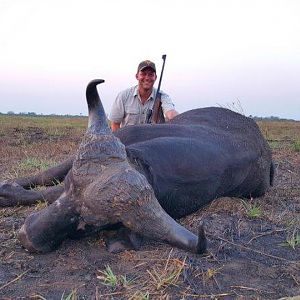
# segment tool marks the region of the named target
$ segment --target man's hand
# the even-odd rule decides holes
[[[112,132],[114,132],[118,130],[119,128],[120,130],[120,123],[112,122],[111,123],[111,128]]]
[[[179,114],[175,109],[174,109],[167,111],[165,114],[165,115],[167,119],[167,120],[171,120],[172,119]]]

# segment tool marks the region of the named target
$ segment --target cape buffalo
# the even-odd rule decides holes
[[[66,238],[75,234],[85,228],[103,229],[115,224],[122,224],[133,233],[165,241],[173,245],[197,253],[203,253],[206,248],[206,239],[201,224],[197,236],[178,224],[173,218],[179,218],[194,212],[214,199],[225,196],[244,197],[257,197],[263,195],[272,184],[274,171],[270,149],[255,122],[251,119],[226,109],[213,107],[188,111],[179,115],[166,124],[130,126],[121,129],[113,135],[107,123],[105,113],[96,88],[103,80],[93,80],[88,84],[86,92],[89,111],[89,121],[87,131],[76,155],[60,165],[30,177],[17,179],[13,182],[5,181],[0,184],[0,206],[9,206],[17,204],[32,204],[42,197],[52,203],[47,208],[29,215],[19,233],[19,238],[23,246],[33,252],[46,252],[55,248]],[[64,186],[50,187],[44,191],[28,190],[35,185],[53,185],[54,179],[64,180]]]

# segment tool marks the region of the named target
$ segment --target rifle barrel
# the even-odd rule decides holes
[[[162,79],[163,74],[164,70],[165,63],[166,57],[165,53],[163,56],[162,54],[163,63],[161,72],[159,82],[157,91],[156,96],[157,94],[156,98],[157,97],[160,91],[160,90]]]

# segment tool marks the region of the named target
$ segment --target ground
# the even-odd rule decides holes
[[[199,221],[204,222],[208,239],[208,254],[202,257],[152,240],[146,240],[140,251],[128,251],[118,254],[111,254],[106,250],[103,233],[78,240],[67,240],[57,250],[47,254],[40,255],[27,253],[17,241],[17,232],[27,216],[33,211],[41,209],[47,204],[42,201],[35,206],[27,207],[0,208],[0,299],[278,299],[283,297],[300,295],[300,151],[300,122],[260,122],[259,126],[271,146],[276,167],[275,186],[262,198],[248,200],[229,198],[217,199],[203,209],[178,221],[196,234]],[[29,174],[53,165],[75,152],[85,130],[87,120],[82,118],[0,116],[0,180],[8,179]]]

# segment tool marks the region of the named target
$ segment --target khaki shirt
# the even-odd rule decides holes
[[[130,88],[119,93],[117,97],[112,106],[112,108],[108,118],[110,121],[121,124],[121,127],[132,125],[142,124],[146,122],[147,114],[148,110],[152,109],[154,104],[155,97],[157,89],[153,88],[153,90],[150,96],[147,100],[143,106],[139,96],[138,91],[138,85]],[[164,113],[175,108],[170,97],[162,91],[160,91],[161,95],[162,109]]]

